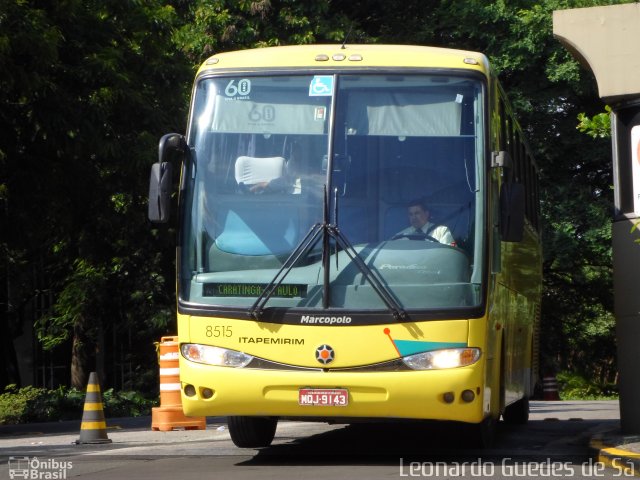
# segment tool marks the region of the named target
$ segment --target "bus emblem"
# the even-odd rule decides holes
[[[332,347],[328,345],[324,344],[316,349],[316,359],[321,363],[325,365],[331,363],[334,359],[334,351]]]

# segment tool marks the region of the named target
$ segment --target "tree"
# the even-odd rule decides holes
[[[208,57],[217,52],[259,47],[343,41],[348,20],[339,8],[331,9],[333,3],[328,0],[321,0],[310,2],[294,0],[197,0],[184,9],[184,24],[176,34],[176,42],[196,67]]]
[[[172,285],[172,257],[158,256],[158,242],[144,219],[146,189],[143,182],[158,138],[164,131],[184,129],[186,97],[190,80],[189,65],[176,56],[171,39],[176,18],[173,8],[158,1],[134,2],[105,1],[13,2],[3,0],[0,67],[2,73],[0,128],[7,134],[2,137],[4,199],[9,205],[6,223],[21,227],[10,231],[6,240],[7,259],[16,258],[26,264],[42,263],[55,299],[51,315],[41,317],[37,327],[46,348],[72,340],[71,385],[84,388],[90,370],[100,366],[104,349],[100,346],[105,331],[128,323],[145,332],[153,319],[164,318],[158,311],[171,305],[171,293],[163,287]],[[34,293],[14,268],[11,281],[24,284],[12,294],[19,300]]]

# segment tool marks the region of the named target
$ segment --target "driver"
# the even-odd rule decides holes
[[[437,225],[429,222],[430,213],[425,203],[422,199],[417,199],[412,201],[408,205],[408,214],[409,222],[411,226],[397,233],[392,239],[407,238],[420,240],[423,239],[435,241],[448,245],[455,246],[456,243],[448,227],[441,225]]]

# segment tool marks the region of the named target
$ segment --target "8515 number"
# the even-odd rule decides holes
[[[232,327],[227,325],[225,326],[216,325],[218,326],[207,325],[205,333],[206,337],[211,338],[228,338],[233,336]]]

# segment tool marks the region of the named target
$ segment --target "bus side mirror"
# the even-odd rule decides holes
[[[183,157],[188,149],[184,136],[176,133],[164,135],[160,140],[158,149],[159,161],[152,165],[150,177],[149,188],[148,218],[155,223],[167,223],[170,217],[171,201],[172,175],[172,165],[170,160],[174,158],[177,154]]]
[[[500,230],[502,241],[509,242],[520,242],[523,238],[525,214],[525,194],[524,187],[521,183],[506,182],[501,186],[500,197]]]
[[[170,163],[166,162],[157,162],[152,165],[149,184],[149,194],[148,217],[151,222],[158,223],[164,223],[168,222],[170,216],[172,175],[172,168]]]

